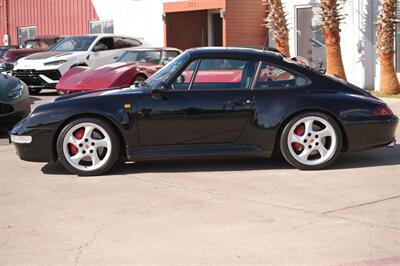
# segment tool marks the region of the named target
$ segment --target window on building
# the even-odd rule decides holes
[[[110,33],[114,33],[114,25],[113,20],[104,20],[102,21],[90,21],[89,24],[89,33],[92,34]]]
[[[23,46],[27,38],[32,37],[37,35],[37,27],[35,26],[31,26],[27,27],[24,27],[18,28],[18,43],[20,47],[24,47]]]
[[[296,7],[296,33],[297,31],[296,41],[297,55],[306,58],[310,63],[311,67],[318,69],[322,69],[326,67],[325,50],[325,44],[320,25],[313,25],[313,21],[315,21],[315,12],[312,7]]]

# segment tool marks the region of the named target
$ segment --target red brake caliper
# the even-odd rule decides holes
[[[74,137],[79,140],[82,139],[82,138],[84,134],[84,128],[79,128],[81,129],[76,130],[73,134]],[[72,156],[78,153],[78,147],[77,147],[74,145],[70,143],[68,145],[69,152],[71,156]]]
[[[298,126],[297,126],[294,132],[296,135],[301,136],[304,134],[304,125],[302,124]],[[302,144],[297,142],[294,142],[293,144],[293,148],[297,151],[301,151],[302,147]]]

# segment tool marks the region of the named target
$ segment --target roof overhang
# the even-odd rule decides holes
[[[163,5],[164,9],[164,13],[181,12],[193,11],[219,9],[225,9],[226,4],[226,0],[186,0],[188,1],[166,2]]]

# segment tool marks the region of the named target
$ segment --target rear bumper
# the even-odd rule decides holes
[[[349,123],[345,125],[346,129],[348,144],[348,151],[355,151],[369,149],[373,148],[393,145],[393,141],[395,144],[395,134],[399,121],[398,117],[394,116],[381,117],[371,121],[367,121],[354,123]]]

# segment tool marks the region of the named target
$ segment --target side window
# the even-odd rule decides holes
[[[255,72],[256,66],[256,62],[251,61],[228,59],[203,59],[200,63],[195,79],[191,88],[193,90],[204,90],[245,89],[249,89],[251,85]]]
[[[110,50],[114,49],[114,41],[112,37],[107,37],[100,39],[96,45],[96,46],[101,45],[105,45],[105,47],[108,48],[104,50]]]
[[[257,82],[256,87],[257,89],[280,88],[285,88],[300,87],[304,86],[309,85],[309,80],[303,76],[290,72],[272,64],[264,62],[259,76]]]
[[[139,46],[142,44],[139,41],[132,39],[117,37],[118,38],[114,38],[114,41],[115,49],[120,49]]]
[[[185,68],[185,69],[175,80],[172,84],[174,90],[183,91],[181,90],[186,90],[188,89],[193,76],[196,65],[198,61],[197,60],[192,62]]]
[[[170,61],[171,61],[180,54],[178,53],[180,52],[174,51],[166,51],[165,55],[165,59],[169,60]]]

